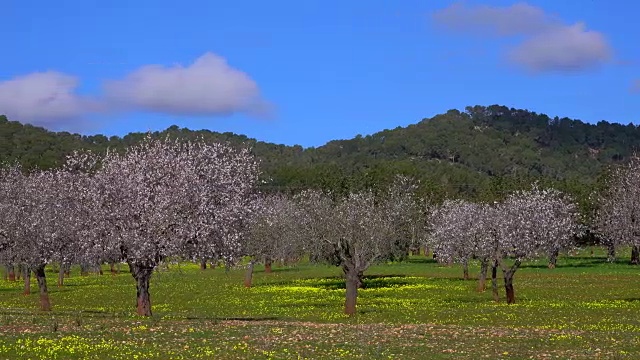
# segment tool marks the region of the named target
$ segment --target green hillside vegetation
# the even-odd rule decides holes
[[[231,133],[221,133],[204,130],[195,131],[174,126],[152,135],[188,138],[203,137],[210,141],[225,141],[233,144],[250,146],[263,165],[264,189],[289,190],[311,187],[319,187],[341,192],[363,188],[378,188],[387,186],[396,173],[414,176],[422,181],[421,193],[435,200],[451,197],[462,197],[474,200],[494,201],[515,189],[524,187],[536,180],[572,193],[585,209],[588,205],[589,194],[598,187],[599,181],[608,166],[622,162],[640,146],[640,130],[634,124],[624,125],[602,121],[594,125],[566,118],[551,118],[543,114],[494,105],[467,107],[464,112],[452,110],[412,125],[345,140],[335,140],[317,148],[306,148],[268,143]],[[123,137],[96,135],[87,136],[62,132],[53,132],[34,126],[21,124],[0,115],[0,161],[20,161],[26,168],[58,166],[66,154],[77,148],[103,151],[108,147],[119,149],[142,140],[144,133],[131,133]]]

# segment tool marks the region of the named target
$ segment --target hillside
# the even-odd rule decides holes
[[[602,121],[594,125],[566,118],[551,118],[543,114],[494,105],[467,107],[465,111],[452,110],[407,127],[381,131],[367,136],[358,136],[352,139],[331,141],[321,147],[304,149],[299,146],[284,146],[260,141],[231,133],[219,133],[206,130],[194,131],[173,126],[153,136],[171,135],[186,138],[203,137],[210,141],[228,141],[232,143],[249,145],[262,161],[267,188],[286,189],[313,186],[328,188],[338,191],[384,185],[396,173],[410,174],[423,181],[423,191],[436,198],[447,196],[460,196],[490,200],[536,179],[550,183],[583,197],[594,187],[599,176],[608,165],[621,162],[640,146],[640,129],[632,124],[626,126]],[[101,151],[108,147],[121,148],[140,140],[145,133],[132,133],[122,137],[106,137],[102,135],[84,136],[62,132],[57,133],[29,125],[23,125],[0,116],[0,161],[20,161],[27,167],[49,167],[58,165],[65,154],[74,149],[85,148]]]

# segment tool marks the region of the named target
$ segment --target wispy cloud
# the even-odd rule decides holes
[[[546,13],[541,9],[525,3],[520,3],[506,7],[478,6],[468,6],[462,3],[457,3],[434,13],[432,17],[436,24],[442,28],[449,31],[478,36],[501,37],[519,37],[523,40],[505,53],[507,61],[531,73],[554,72],[572,72],[589,70],[612,60],[612,50],[602,33],[588,29],[584,23],[568,24],[562,22],[558,17]]]
[[[496,36],[531,35],[544,31],[559,24],[558,20],[544,13],[542,9],[524,3],[520,3],[505,7],[495,7],[484,5],[469,7],[462,3],[456,3],[446,8],[438,10],[433,15],[433,19],[441,26],[449,30],[468,34]]]

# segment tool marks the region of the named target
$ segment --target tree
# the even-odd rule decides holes
[[[45,266],[58,255],[67,256],[60,253],[62,248],[71,253],[74,244],[83,235],[82,226],[76,215],[84,213],[86,209],[78,211],[79,200],[84,193],[76,185],[76,179],[78,175],[62,169],[45,171],[39,170],[31,172],[28,176],[20,177],[17,170],[12,171],[13,184],[7,185],[15,187],[13,201],[13,216],[8,215],[12,224],[5,227],[5,231],[13,241],[12,260],[23,266],[25,285],[25,294],[30,293],[30,272],[34,271],[39,287],[41,309],[48,312],[51,308],[46,279]]]
[[[420,246],[424,244],[426,239],[426,215],[428,208],[426,201],[419,199],[416,193],[419,187],[419,183],[412,178],[402,175],[396,175],[393,182],[389,187],[383,198],[382,206],[386,207],[386,211],[390,218],[393,228],[393,235],[395,242],[391,260],[404,259],[409,251],[416,253],[419,252]]]
[[[547,253],[548,249],[554,248],[560,244],[567,244],[579,231],[577,220],[578,216],[576,206],[569,198],[559,191],[554,189],[540,189],[535,185],[531,191],[519,191],[511,195],[503,202],[498,205],[495,213],[498,244],[498,250],[496,260],[502,269],[506,294],[507,303],[511,304],[515,302],[515,296],[513,284],[513,277],[523,260]],[[506,258],[510,258],[514,260],[511,265],[507,264]]]
[[[607,180],[607,185],[605,189],[600,195],[598,201],[599,205],[596,217],[596,227],[608,248],[609,262],[615,258],[615,248],[622,244],[631,245],[636,253],[640,243],[640,157],[634,156],[628,163],[615,169]],[[632,256],[632,263],[637,263],[638,257]]]
[[[279,260],[283,262],[298,259],[304,252],[304,244],[300,225],[297,223],[300,217],[298,205],[284,194],[272,194],[261,197],[257,203],[258,210],[252,218],[249,226],[243,253],[254,258],[250,262],[245,280],[245,286],[250,287],[254,262],[264,260],[265,272],[270,273],[273,260]]]
[[[324,258],[335,257],[345,276],[346,286],[345,315],[355,315],[358,289],[362,283],[363,273],[375,262],[385,258],[393,251],[393,224],[387,210],[387,205],[379,201],[371,191],[352,193],[345,197],[333,201],[325,194],[315,191],[306,191],[299,196],[306,216],[305,224],[310,233],[312,252],[320,252]]]
[[[15,281],[15,265],[19,260],[19,240],[18,235],[21,224],[22,209],[21,202],[23,201],[24,187],[26,179],[19,164],[13,164],[0,168],[0,262],[6,266],[8,280]]]
[[[489,262],[493,258],[495,237],[491,227],[491,218],[492,210],[488,205],[472,203],[462,200],[447,200],[442,204],[435,208],[430,218],[431,242],[439,262],[460,262],[463,266],[463,275],[465,280],[469,279],[468,266],[469,262],[476,257],[481,263],[481,270],[478,287],[478,291],[484,291]]]
[[[246,216],[246,198],[251,193],[258,174],[257,165],[247,149],[236,150],[227,145],[171,140],[155,140],[148,137],[144,142],[129,148],[122,154],[110,151],[103,159],[102,166],[95,176],[94,190],[99,203],[96,209],[100,223],[95,228],[95,246],[108,252],[119,251],[122,260],[128,263],[137,288],[137,314],[151,317],[151,303],[149,291],[150,279],[154,269],[167,257],[184,256],[204,257],[206,251],[217,251],[227,256],[237,253],[240,247],[239,239]]]

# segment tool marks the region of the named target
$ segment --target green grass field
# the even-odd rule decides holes
[[[538,359],[640,359],[640,268],[628,265],[628,253],[622,253],[620,262],[607,264],[601,251],[592,256],[588,250],[575,256],[561,258],[556,269],[547,269],[544,261],[526,263],[515,275],[516,304],[494,303],[490,291],[477,293],[475,280],[463,281],[461,268],[441,266],[424,257],[413,257],[407,262],[374,266],[366,273],[365,288],[359,292],[357,317],[348,318],[343,315],[344,287],[338,268],[308,265],[275,269],[270,275],[257,268],[252,289],[242,287],[243,270],[208,269],[202,272],[196,265],[185,264],[153,274],[151,289],[154,317],[147,318],[135,317],[135,288],[133,278],[126,272],[113,276],[109,274],[81,277],[76,269],[61,289],[55,286],[55,273],[48,273],[53,311],[45,314],[38,310],[37,284],[30,296],[22,296],[22,283],[0,281],[0,358],[53,359],[330,359],[338,358],[387,359],[477,359],[481,358]]]

